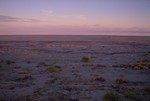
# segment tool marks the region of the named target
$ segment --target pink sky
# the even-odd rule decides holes
[[[46,1],[40,0],[12,0],[14,1],[8,0],[1,0],[0,3],[0,35],[19,34],[19,35],[26,34],[85,34],[104,34],[105,32],[110,33],[129,33],[132,35],[131,33],[142,33],[142,35],[150,35],[150,15],[149,10],[150,12],[150,5],[149,7],[150,2],[147,0],[136,0],[138,1],[130,0],[123,1],[117,0],[82,0],[84,1],[78,0],[74,1],[64,0],[58,0],[54,1],[44,0]]]

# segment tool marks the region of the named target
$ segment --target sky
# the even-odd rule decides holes
[[[94,34],[103,34],[108,33],[120,35],[124,34],[135,35],[149,35],[150,37],[150,0],[0,0],[0,35],[11,35],[15,34],[19,35],[28,34],[42,34],[40,35],[49,34],[55,34],[53,35],[62,34],[67,34],[71,35],[74,34],[82,34],[84,35],[89,34],[93,35]]]

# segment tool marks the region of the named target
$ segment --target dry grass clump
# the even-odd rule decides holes
[[[128,83],[128,81],[123,79],[124,78],[118,78],[117,80],[116,78],[116,83],[119,84],[123,84]]]
[[[30,75],[25,75],[22,79],[24,80],[31,79],[33,77]]]
[[[28,69],[22,71],[18,74],[27,74],[31,71]]]
[[[91,55],[86,55],[82,57],[82,61],[86,62],[90,62],[92,58]]]
[[[137,94],[134,92],[127,92],[126,94],[125,92],[125,97],[128,99],[136,100],[137,98]]]
[[[98,81],[102,81],[102,82],[106,81],[104,77],[96,77],[95,80]]]
[[[129,64],[122,64],[120,65],[116,64],[111,66],[116,68],[120,67],[127,68],[129,68],[133,66]]]
[[[66,94],[62,92],[57,91],[49,93],[49,95],[47,101],[79,101],[79,100],[75,98],[71,98],[69,93],[67,94]]]
[[[73,89],[74,88],[70,86],[66,86],[64,89],[68,91],[72,91]]]
[[[62,69],[62,67],[57,65],[53,65],[55,66],[51,66],[46,69],[46,71],[51,72],[61,71]]]
[[[145,97],[145,95],[144,97],[141,93],[140,95],[140,92],[126,92],[125,94],[125,98],[129,99],[133,101],[147,101]]]
[[[138,92],[142,90],[140,88],[130,87],[125,86],[123,87],[122,88],[122,92],[126,93],[127,92]]]
[[[34,101],[34,99],[29,95],[25,96],[20,96],[14,101]]]
[[[96,65],[92,65],[92,68],[90,69],[95,70],[101,68],[107,67],[104,65],[98,64]]]
[[[117,65],[119,64],[112,65],[112,67],[119,68],[117,67],[128,68],[132,68],[136,70],[149,69],[150,69],[150,61],[146,60],[142,61],[141,61],[135,64],[129,65],[131,64],[123,64]]]
[[[47,80],[45,83],[46,84],[49,84],[47,85],[54,83],[56,82],[54,81],[56,81],[60,78],[56,77],[51,80]]]
[[[116,83],[119,84],[124,84],[129,82],[126,80],[124,80],[124,76],[123,75],[119,75],[121,76],[117,79],[116,78]]]
[[[0,63],[3,63],[4,61],[5,60],[1,60]]]
[[[6,60],[6,64],[9,65],[15,63],[14,61],[10,60]]]
[[[75,90],[73,91],[79,90],[79,88],[75,86],[68,85],[64,87],[64,90],[68,91],[72,91]]]
[[[107,67],[105,65],[97,64],[96,67]]]
[[[137,70],[146,69],[150,69],[150,60],[144,59],[146,60],[143,60],[133,65],[133,68]]]
[[[143,68],[142,64],[135,64],[134,67],[134,69],[139,70],[143,69]]]
[[[150,69],[150,60],[145,59],[141,61],[140,61],[132,66],[133,68],[134,69],[139,70],[146,69]]]
[[[21,66],[16,66],[13,68],[17,69],[21,68]]]
[[[150,87],[145,87],[147,88],[143,88],[143,90],[145,93],[146,94],[150,94]]]
[[[32,61],[27,61],[28,64],[32,63],[30,62]]]
[[[24,77],[16,79],[18,81],[26,80],[31,79],[32,79],[32,76],[30,75],[25,75]]]
[[[120,95],[116,92],[109,92],[104,95],[104,99],[107,101],[119,101],[120,99]]]

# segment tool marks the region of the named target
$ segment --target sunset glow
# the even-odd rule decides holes
[[[1,0],[0,3],[0,35],[5,35],[20,34],[18,35],[27,34],[80,34],[101,34],[104,32],[124,32],[145,33],[142,35],[150,35],[150,1],[148,0]]]

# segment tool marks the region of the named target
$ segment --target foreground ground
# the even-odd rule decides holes
[[[126,42],[110,41],[107,40],[103,42],[99,41],[53,41],[47,42],[33,41],[24,41],[20,42],[14,41],[1,41],[0,44],[0,101],[150,101],[150,46],[148,42],[143,42],[141,43],[137,41],[129,43],[127,39]]]

